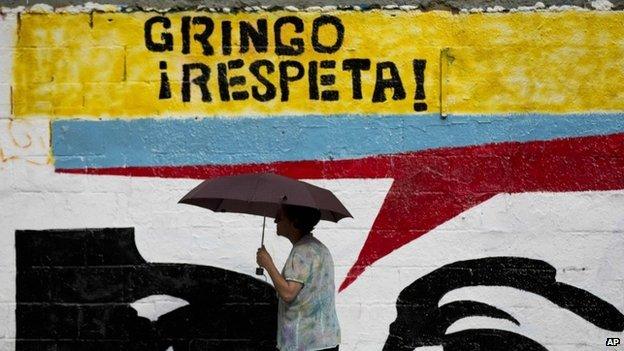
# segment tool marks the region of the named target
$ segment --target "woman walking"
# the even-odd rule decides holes
[[[270,255],[263,246],[257,253],[257,264],[266,269],[279,296],[278,313],[277,347],[281,351],[337,350],[340,342],[340,329],[335,307],[334,263],[328,248],[312,235],[312,230],[320,219],[320,211],[307,207],[283,205],[276,216],[277,235],[286,237],[294,245],[281,272],[276,267]]]

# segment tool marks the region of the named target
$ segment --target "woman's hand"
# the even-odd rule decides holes
[[[294,300],[303,286],[303,284],[295,281],[287,281],[280,273],[275,266],[272,258],[263,245],[259,250],[258,248],[256,260],[258,265],[266,269],[280,298],[286,302],[290,302]]]
[[[263,268],[268,269],[269,266],[273,264],[273,262],[272,258],[264,246],[262,246],[262,247],[258,249],[257,254],[256,260],[258,265]]]

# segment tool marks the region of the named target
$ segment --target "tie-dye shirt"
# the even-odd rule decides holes
[[[293,247],[282,271],[285,279],[302,283],[303,287],[293,301],[288,303],[279,298],[277,345],[280,351],[303,351],[320,350],[333,347],[340,343],[340,329],[335,308],[334,266],[332,257],[327,247],[310,234],[301,238]]]

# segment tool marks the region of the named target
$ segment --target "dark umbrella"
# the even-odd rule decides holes
[[[326,220],[336,222],[345,217],[352,217],[350,213],[331,191],[305,182],[271,173],[255,173],[221,177],[205,180],[182,198],[179,203],[189,204],[207,208],[216,212],[229,212],[253,214],[274,218],[282,204],[308,207],[318,209],[321,213],[321,220]],[[262,244],[264,239],[264,223],[263,221]]]

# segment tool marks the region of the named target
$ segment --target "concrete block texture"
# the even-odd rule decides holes
[[[16,44],[16,40],[17,14],[9,14],[0,19],[0,32],[4,34],[0,36],[0,120],[12,117],[12,88],[11,84],[12,80],[12,75],[14,48]]]
[[[125,7],[141,9],[191,9],[200,7],[217,8],[238,8],[267,6],[280,8],[289,6],[303,9],[303,8],[323,6],[348,7],[356,6],[362,8],[373,8],[383,6],[410,6],[425,10],[444,10],[459,11],[463,9],[482,8],[493,8],[498,6],[509,9],[521,7],[532,7],[536,5],[536,1],[528,0],[470,0],[466,1],[450,0],[393,1],[389,0],[366,1],[344,0],[339,2],[326,0],[315,1],[307,0],[299,0],[292,2],[277,0],[264,1],[250,0],[205,1],[195,0],[143,0],[127,1],[111,0],[104,3],[120,5]],[[591,9],[599,5],[592,5],[591,1],[577,0],[547,0],[540,2],[544,7],[557,6],[574,6]],[[86,1],[66,0],[55,0],[44,2],[55,7],[78,5],[83,5]],[[5,7],[34,5],[32,0],[8,0],[3,2]],[[613,9],[624,9],[624,1],[618,0],[612,0]]]
[[[209,210],[177,202],[206,178],[252,172],[276,172],[331,190],[353,216],[336,222],[322,221],[312,232],[333,254],[336,308],[341,330],[341,351],[462,349],[467,345],[498,350],[595,350],[624,330],[624,166],[623,39],[624,1],[425,0],[421,1],[224,1],[107,1],[118,6],[103,12],[97,4],[67,0],[52,0],[35,6],[32,1],[6,0],[0,6],[0,302],[0,350],[275,350],[278,298],[269,277],[255,275],[257,248],[264,244],[279,271],[293,249],[290,241],[276,234],[277,224],[267,217],[262,244],[263,217]],[[278,53],[279,41],[299,40],[306,49],[296,54]],[[338,43],[334,53],[327,48],[332,39]],[[210,42],[215,52],[203,52]]]

